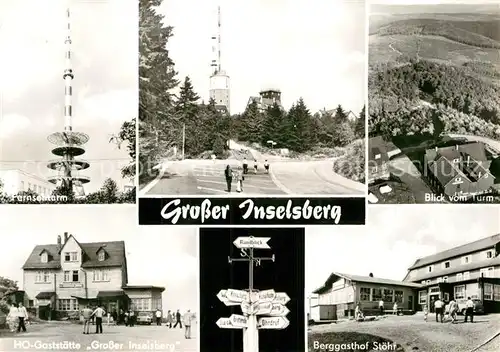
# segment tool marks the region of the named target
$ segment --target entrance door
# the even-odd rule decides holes
[[[50,315],[50,305],[40,305],[39,308],[39,318],[42,320],[48,320]]]
[[[430,307],[429,308],[429,312],[435,313],[434,312],[434,303],[439,297],[439,295],[430,295],[429,303]]]
[[[413,310],[414,309],[413,302],[413,296],[411,295],[409,296],[408,297],[408,308],[409,310]]]

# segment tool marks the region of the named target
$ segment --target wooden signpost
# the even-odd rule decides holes
[[[253,286],[254,266],[259,266],[262,261],[275,261],[275,256],[267,257],[254,257],[254,249],[271,249],[267,242],[271,239],[267,237],[238,237],[233,243],[240,251],[241,258],[235,258],[227,257],[230,264],[240,261],[249,263],[249,290],[223,289],[216,296],[227,306],[233,306],[240,305],[243,315],[234,314],[227,318],[220,318],[216,323],[220,328],[229,329],[243,329],[243,352],[258,352],[259,348],[258,329],[272,329],[277,330],[287,328],[290,323],[286,316],[290,311],[285,305],[290,301],[290,297],[284,292],[276,292],[272,289],[262,290],[263,291],[255,290]]]

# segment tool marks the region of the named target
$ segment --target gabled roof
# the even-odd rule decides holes
[[[465,174],[458,169],[451,161],[443,156],[440,156],[436,161],[430,162],[429,167],[435,176],[443,186],[445,186],[457,177],[461,177],[468,181],[468,179]]]
[[[449,259],[465,255],[471,253],[492,248],[498,243],[500,242],[500,233],[492,236],[485,238],[450,249],[428,256],[421,258],[417,259],[415,262],[408,270],[412,270]]]
[[[414,283],[374,277],[368,276],[364,276],[345,274],[333,272],[325,282],[323,286],[312,292],[315,294],[320,294],[326,292],[331,286],[335,282],[339,279],[342,278],[355,282],[370,283],[375,284],[396,286],[416,288],[422,287],[422,285]]]
[[[82,246],[81,245],[76,239],[73,235],[69,235],[66,239],[64,243],[64,245],[63,243],[59,251],[60,254],[70,239],[72,239],[79,245],[82,250],[83,250]]]
[[[82,268],[101,267],[118,267],[124,265],[126,260],[125,255],[125,245],[124,241],[110,241],[112,242],[79,243],[83,253]],[[38,245],[34,248],[23,266],[23,269],[61,269],[61,254],[57,244],[49,244],[47,245]],[[97,254],[99,248],[105,248],[106,252],[108,255],[104,261],[99,261]],[[42,263],[38,254],[44,250],[49,253],[49,259],[47,263]]]
[[[377,136],[369,139],[368,143],[369,149],[369,160],[371,161],[375,161],[380,164],[389,160],[387,148],[387,144],[381,136]],[[378,154],[382,155],[380,159],[375,159],[375,156]]]

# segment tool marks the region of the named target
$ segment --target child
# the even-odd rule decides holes
[[[423,310],[424,314],[424,321],[427,322],[428,314],[428,310],[427,306],[424,306]]]
[[[244,179],[243,172],[237,172],[236,177],[236,190],[239,194],[240,193],[243,191],[243,181]]]

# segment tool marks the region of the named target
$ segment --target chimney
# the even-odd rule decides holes
[[[373,277],[372,278],[374,277],[373,274],[373,273],[369,273],[369,277]]]
[[[58,249],[61,249],[62,245],[61,241],[61,237],[59,234],[57,237],[57,245]]]
[[[68,233],[69,232],[64,232],[64,245],[67,241],[69,236]]]
[[[481,178],[482,174],[481,171],[479,171],[478,176],[478,178]]]

